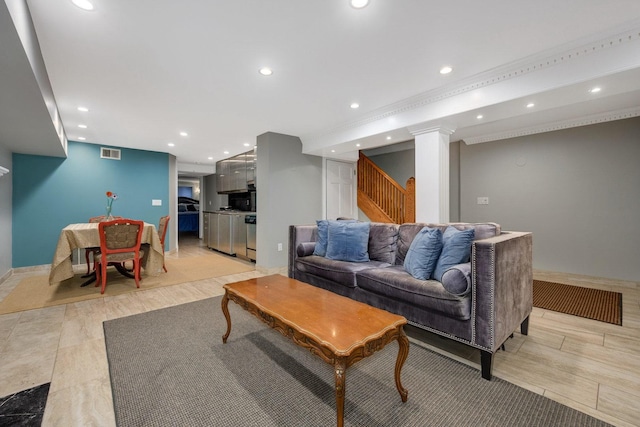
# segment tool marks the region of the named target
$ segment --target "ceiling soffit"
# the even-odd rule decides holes
[[[326,131],[302,137],[303,151],[308,154],[326,155],[328,149],[339,148],[340,144],[363,141],[372,136],[411,126],[436,126],[443,124],[455,128],[473,125],[477,123],[452,123],[452,117],[458,114],[558,89],[578,83],[585,83],[598,78],[640,68],[640,22],[636,22],[631,27],[615,32],[585,39],[479,74],[456,84],[425,92],[379,109],[354,121],[347,122]],[[580,118],[572,118],[556,123],[541,123],[524,128],[481,135],[469,135],[464,142],[476,143],[516,136],[633,117],[640,114],[637,110],[628,108],[621,111],[609,111]],[[570,103],[565,94],[556,101],[560,104]],[[528,112],[510,109],[513,116]],[[629,91],[640,89],[640,80],[635,87],[627,87]],[[553,108],[558,105],[547,105],[546,108]]]

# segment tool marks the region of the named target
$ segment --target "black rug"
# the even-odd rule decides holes
[[[7,396],[0,398],[0,426],[40,426],[42,422],[50,385],[50,382],[42,385]]]
[[[332,367],[271,329],[233,303],[229,304],[233,329],[226,345],[220,339],[227,328],[218,297],[105,322],[104,327],[116,418],[119,426],[330,426],[336,423],[334,380]],[[345,426],[604,426],[608,424],[539,395],[494,377],[492,381],[483,380],[477,370],[413,344],[402,372],[402,383],[409,393],[407,403],[402,403],[394,382],[394,369],[398,346],[394,342],[381,351],[348,368],[346,375]]]

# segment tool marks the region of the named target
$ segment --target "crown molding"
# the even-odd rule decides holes
[[[446,135],[450,135],[455,132],[455,128],[449,126],[443,125],[429,126],[417,125],[408,127],[408,131],[414,136],[415,136],[427,133],[436,132]]]
[[[624,119],[640,116],[640,106],[627,109],[597,114],[545,124],[490,134],[467,138],[462,140],[468,145],[513,138],[535,134],[560,130]]]
[[[549,69],[562,64],[567,64],[585,57],[611,50],[622,45],[640,42],[640,18],[622,29],[620,28],[559,46],[553,49],[521,59],[470,77],[453,84],[427,91],[375,110],[355,120],[340,124],[328,130],[305,136],[301,138],[305,143],[313,146],[319,142],[341,132],[347,132],[387,118],[414,111],[430,104],[475,90]]]

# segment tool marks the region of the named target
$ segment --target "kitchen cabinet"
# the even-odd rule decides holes
[[[224,160],[216,163],[217,189],[217,193],[226,193],[230,191],[232,186],[230,176],[230,164],[228,160]]]
[[[209,232],[210,212],[203,212],[203,234],[202,234],[205,246],[205,247],[209,247]]]
[[[246,158],[247,180],[248,186],[253,186],[254,190],[256,186],[256,173],[257,157],[255,151],[251,151],[246,153]]]
[[[253,150],[218,162],[216,164],[217,188],[218,193],[248,192],[249,188],[249,184],[255,185],[255,154]]]
[[[246,192],[247,190],[246,158],[245,154],[241,154],[233,157],[230,161],[231,191],[235,191]]]

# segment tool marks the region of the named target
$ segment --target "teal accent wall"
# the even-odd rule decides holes
[[[105,193],[110,190],[118,195],[118,199],[113,202],[112,215],[142,220],[157,225],[161,216],[169,214],[169,154],[115,147],[121,149],[121,160],[100,159],[100,145],[68,141],[68,158],[27,155],[13,153],[13,159],[12,252],[13,268],[47,264],[51,263],[61,230],[68,224],[87,222],[90,217],[104,215],[107,201]],[[152,206],[152,199],[162,199],[162,206]]]

